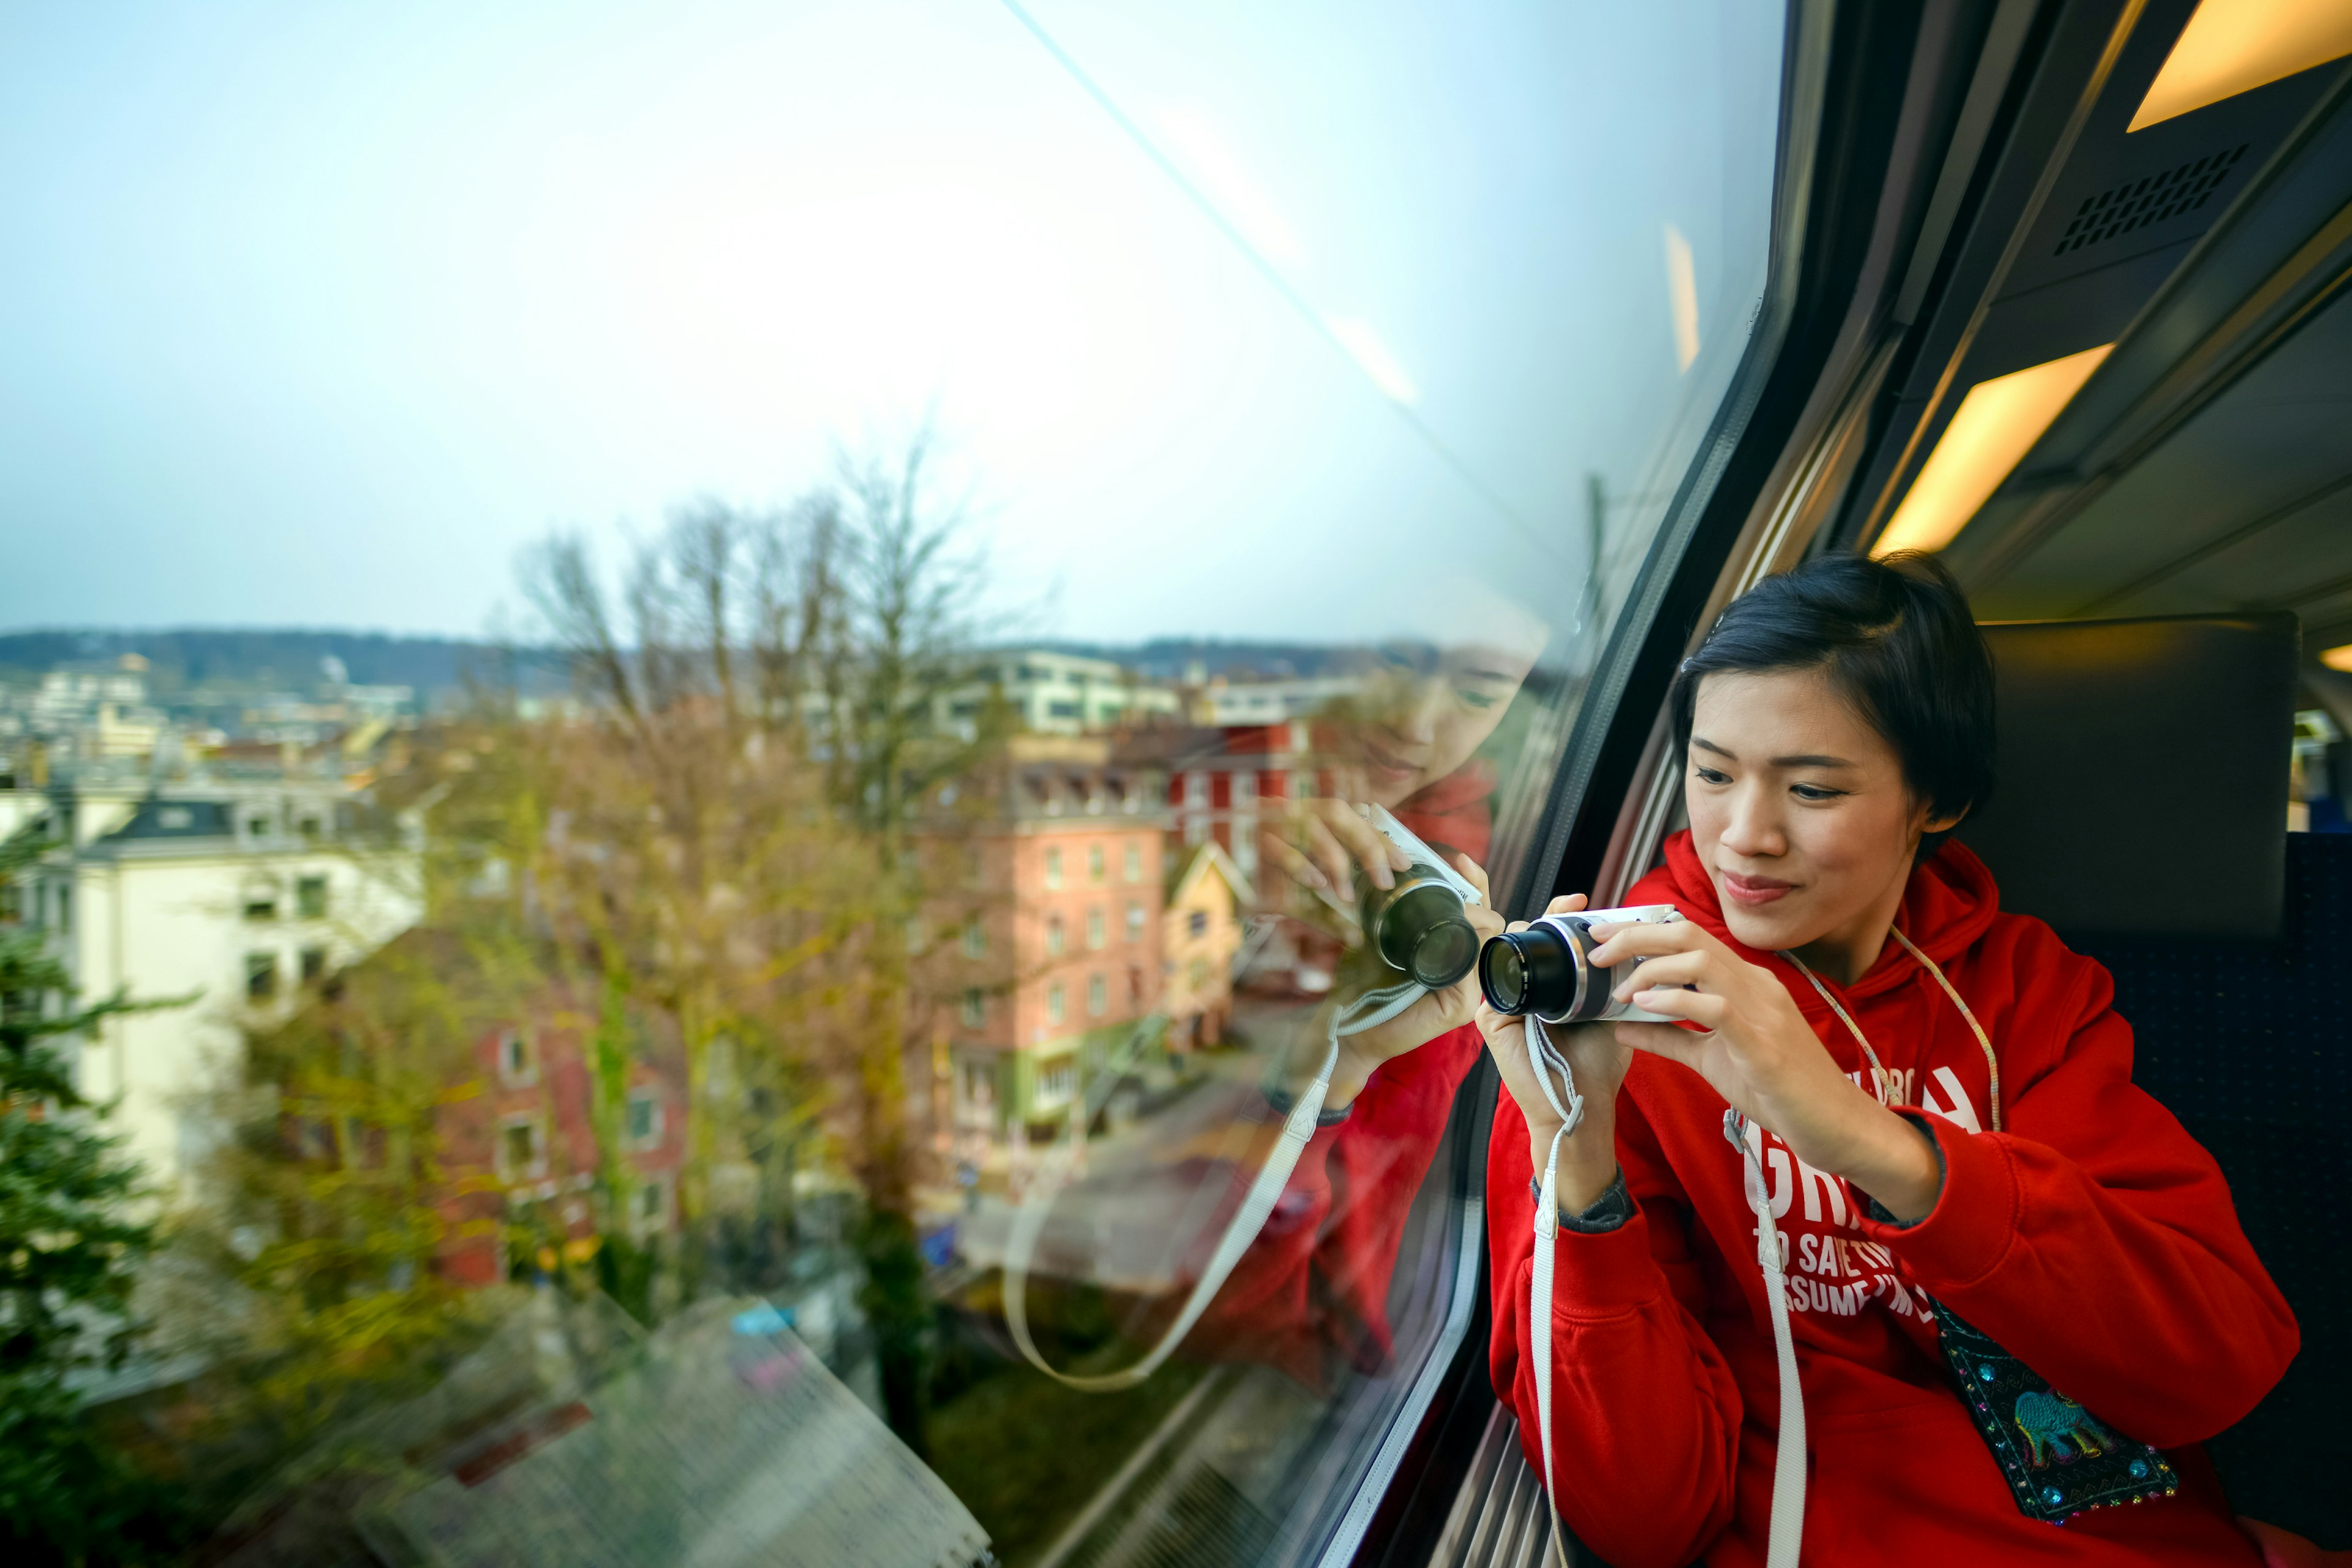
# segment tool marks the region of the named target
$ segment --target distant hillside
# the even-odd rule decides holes
[[[343,661],[350,681],[364,685],[408,685],[423,695],[460,686],[469,675],[484,676],[498,668],[503,654],[485,643],[344,631],[241,629],[142,631],[49,629],[0,634],[0,674],[21,680],[66,662],[107,660],[132,652],[150,660],[152,684],[160,693],[205,683],[274,686],[304,691],[319,683],[321,660],[331,654]],[[527,684],[551,683],[560,678],[541,668]]]
[[[319,683],[321,659],[331,655],[342,660],[351,681],[363,685],[408,685],[424,698],[499,672],[509,652],[481,642],[331,630],[257,629],[131,631],[61,628],[0,634],[0,679],[24,682],[59,664],[107,660],[132,652],[149,659],[151,686],[161,696],[205,684],[306,691]],[[1314,677],[1349,650],[1333,645],[1161,638],[1133,646],[1053,640],[1020,645],[1116,660],[1151,679],[1178,680],[1195,664],[1206,673],[1235,679]],[[523,649],[517,676],[527,690],[560,689],[564,677],[556,660],[543,650]]]

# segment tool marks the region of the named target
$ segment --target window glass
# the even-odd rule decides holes
[[[1108,0],[311,8],[220,0],[121,27],[92,6],[32,7],[1,49],[0,450],[15,554],[0,596],[0,831],[60,835],[0,868],[55,974],[50,1012],[125,996],[65,1053],[141,1193],[178,1194],[152,1244],[101,1261],[138,1283],[59,1305],[89,1348],[55,1382],[92,1407],[75,1426],[164,1510],[71,1554],[127,1562],[184,1541],[192,1561],[589,1561],[622,1540],[713,1562],[799,1531],[805,1558],[852,1562],[886,1534],[924,1564],[1304,1563],[1340,1545],[1425,1370],[1465,1331],[1477,1272],[1475,1155],[1454,1104],[1478,1047],[1457,1030],[1407,1043],[1333,1104],[1267,1233],[1218,1247],[1351,1005],[1392,984],[1349,847],[1378,807],[1470,877],[1517,887],[1589,678],[1744,357],[1765,289],[1784,17],[1757,4],[1386,5]],[[1122,1379],[1201,1292],[1198,1320],[1148,1375]],[[107,1362],[113,1302],[142,1305],[126,1362]]]

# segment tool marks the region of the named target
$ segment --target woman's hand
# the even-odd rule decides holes
[[[1693,921],[1595,928],[1606,940],[1590,954],[1594,965],[1618,971],[1611,994],[1647,1012],[1696,1023],[1704,1033],[1667,1024],[1627,1023],[1614,1026],[1623,1044],[1675,1060],[1699,1073],[1733,1108],[1780,1137],[1801,1162],[1851,1180],[1903,1219],[1916,1219],[1932,1209],[1941,1179],[1940,1163],[1927,1135],[1889,1110],[1839,1068],[1776,974],[1738,957],[1724,942]]]
[[[1379,889],[1392,888],[1396,874],[1411,866],[1411,858],[1375,827],[1357,806],[1343,799],[1321,796],[1289,802],[1279,814],[1271,817],[1260,837],[1260,858],[1305,888],[1349,904],[1355,897],[1358,869]]]
[[[1473,1020],[1482,1001],[1474,969],[1452,986],[1425,993],[1393,1018],[1339,1040],[1339,1057],[1326,1105],[1335,1110],[1349,1103],[1380,1066]],[[1480,891],[1481,902],[1465,906],[1465,913],[1482,942],[1505,929],[1503,921],[1491,908],[1485,871],[1466,856],[1455,856],[1453,866]]]
[[[1571,1214],[1589,1206],[1607,1190],[1617,1175],[1613,1132],[1615,1100],[1630,1063],[1631,1050],[1617,1032],[1621,1025],[1547,1026],[1547,1037],[1568,1060],[1585,1110],[1580,1126],[1562,1143],[1556,1191],[1560,1208]],[[1475,1016],[1505,1086],[1526,1120],[1530,1136],[1530,1163],[1538,1173],[1544,1166],[1562,1121],[1540,1089],[1528,1056],[1525,1020],[1496,1012],[1480,997]],[[1552,900],[1545,913],[1554,915],[1580,911],[1588,902],[1583,895],[1568,895]],[[1507,929],[1524,930],[1528,922],[1516,922]]]

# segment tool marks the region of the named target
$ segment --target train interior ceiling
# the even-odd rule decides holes
[[[1829,56],[1904,77],[1900,103],[1872,111],[1830,71],[1808,219],[1873,230],[1780,446],[1711,559],[1700,540],[1683,563],[1684,614],[1661,611],[1613,725],[1621,771],[1602,759],[1553,888],[1624,888],[1682,817],[1660,711],[1665,672],[1717,606],[1757,575],[1821,551],[1937,551],[1987,623],[2163,622],[2144,668],[2096,668],[2114,648],[2060,638],[2054,668],[2001,672],[2038,712],[2003,720],[1998,839],[2032,840],[2045,867],[2017,867],[2019,892],[2119,868],[2169,894],[2094,894],[2048,916],[2069,942],[2107,963],[2139,1040],[2137,1075],[2221,1161],[2251,1235],[2301,1319],[2305,1350],[2284,1384],[2212,1450],[2235,1507],[2339,1548],[2352,1545],[2343,1444],[2327,1414],[2352,1394],[2341,1245],[2313,1219],[2313,1194],[2331,1187],[2324,1122],[2344,1105],[2342,1062],[2251,1042],[2217,1063],[2213,1045],[2302,1025],[2340,1040],[2331,1000],[2352,892],[2352,839],[2287,829],[2343,825],[2336,795],[2352,765],[2352,6],[2156,0],[1927,5],[1893,46],[1845,11]],[[1507,1417],[1475,1400],[1450,1424],[1459,1484],[1429,1561],[1443,1566],[1533,1559],[1547,1536]],[[2234,817],[2241,854],[2215,887],[2164,874],[2214,819]],[[2099,731],[2102,745],[2057,763],[2026,755],[2052,722]],[[1889,149],[1878,184],[1834,160],[1874,123]],[[2209,893],[2255,916],[2222,931],[2179,918]],[[2251,767],[2216,786],[2212,751],[2250,736]],[[2062,777],[2084,798],[2053,809],[2042,786]],[[1993,633],[1997,663],[2021,641]],[[1780,357],[1799,356],[1801,321]]]
[[[2320,690],[2336,695],[2316,654],[2352,640],[2352,301],[2344,287],[2352,255],[2352,101],[2339,58],[2163,118],[2167,69],[2195,5],[2166,0],[2143,8],[2118,48],[2070,16],[2058,19],[2044,73],[2099,48],[2071,107],[2035,81],[2025,114],[2066,121],[2046,145],[2017,148],[1992,174],[1978,220],[1940,261],[1944,296],[1914,330],[1919,352],[1884,392],[1884,425],[1849,496],[1842,537],[1940,546],[1987,619],[2087,618],[2285,609],[2300,617]],[[1964,442],[2006,456],[2027,435],[2032,444],[1971,517],[1964,509],[1988,476],[1968,474]],[[2017,422],[2014,431],[1974,427],[1986,408]],[[2003,405],[1987,386],[2011,376],[2019,395]]]

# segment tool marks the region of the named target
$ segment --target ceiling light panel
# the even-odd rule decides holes
[[[2352,5],[2343,0],[2202,0],[2126,129],[2136,132],[2352,53]]]
[[[1950,542],[2022,458],[2112,350],[2112,342],[1978,384],[1970,389],[1871,553],[1876,557],[1905,549],[1940,550]]]

